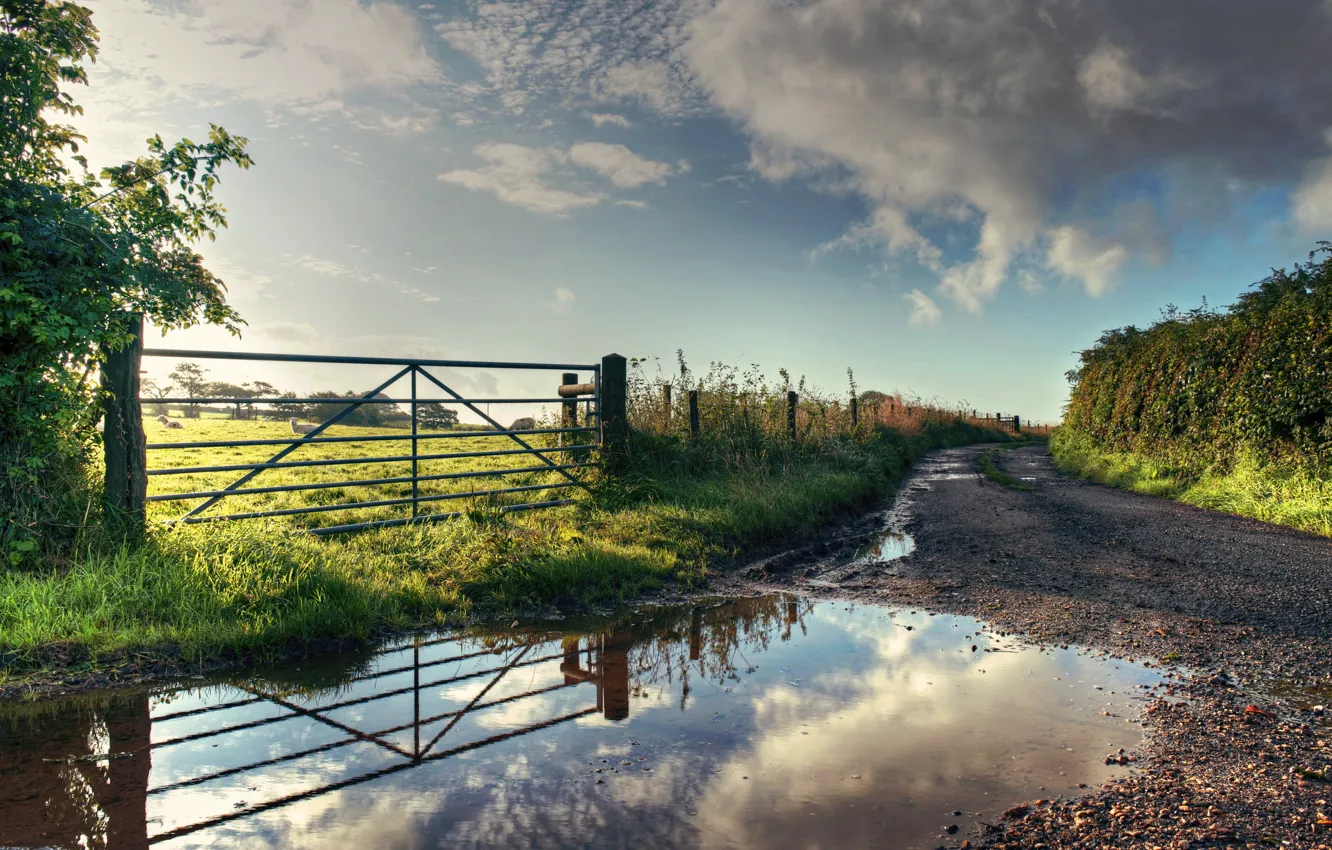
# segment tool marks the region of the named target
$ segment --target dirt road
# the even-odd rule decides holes
[[[720,582],[799,589],[804,593],[970,614],[1043,643],[1081,644],[1119,656],[1151,659],[1172,669],[1181,684],[1148,710],[1149,749],[1141,772],[1078,800],[1048,802],[1013,812],[994,833],[971,837],[973,847],[1332,847],[1332,726],[1316,706],[1332,703],[1332,540],[1069,479],[1057,472],[1043,446],[998,452],[998,466],[1029,489],[1020,491],[998,485],[981,475],[982,446],[935,453],[915,468],[893,510],[844,529],[835,537],[756,564]],[[869,564],[853,555],[882,525],[914,537],[915,550],[896,560]]]

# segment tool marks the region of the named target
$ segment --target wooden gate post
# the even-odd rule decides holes
[[[578,424],[577,408],[579,403],[575,397],[563,402],[560,428],[576,428]],[[566,386],[576,384],[578,379],[578,373],[563,373],[561,379],[561,386]],[[560,434],[560,445],[575,445],[578,441],[578,435],[572,434]]]
[[[794,391],[788,391],[787,396],[788,407],[787,414],[788,436],[793,442],[796,438],[796,416],[798,404],[798,394]]]
[[[850,399],[850,413],[851,427],[853,431],[857,429],[859,420],[858,409],[858,400],[853,394]]]
[[[690,437],[692,441],[697,441],[700,436],[701,429],[699,407],[699,391],[696,389],[691,389],[688,394]]]
[[[1014,432],[1020,433],[1020,418],[1018,415],[1014,415],[1013,420],[1013,428]]]
[[[672,386],[668,383],[661,386],[664,411],[664,424],[669,427],[672,419]]]
[[[621,470],[628,451],[629,426],[627,419],[627,361],[622,355],[610,354],[602,358],[600,397],[601,443],[609,470],[613,472]]]
[[[144,532],[146,520],[146,441],[139,400],[143,336],[143,320],[141,315],[132,315],[129,320],[131,338],[128,344],[117,352],[105,348],[102,379],[104,414],[105,502],[114,521],[122,522],[127,532],[135,536]]]

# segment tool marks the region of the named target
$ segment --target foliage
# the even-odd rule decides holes
[[[105,351],[128,343],[130,314],[139,313],[164,330],[208,321],[237,331],[241,320],[225,302],[223,282],[206,269],[191,244],[225,226],[224,208],[214,199],[220,168],[227,163],[249,167],[246,140],[213,125],[204,144],[185,139],[171,146],[154,135],[143,158],[93,174],[78,149],[84,138],[72,127],[52,120],[82,114],[64,87],[88,82],[81,61],[95,59],[98,35],[89,10],[67,0],[0,0],[0,363],[0,516],[0,548],[7,552],[31,551],[44,532],[60,532],[61,524],[43,524],[43,518],[61,514],[46,487],[58,469],[76,477],[96,438],[97,392],[90,379]]]
[[[1087,435],[1104,451],[1130,452],[1190,466],[1228,468],[1243,454],[1312,471],[1326,470],[1332,459],[1332,271],[1332,243],[1320,242],[1305,264],[1296,264],[1292,271],[1275,270],[1225,312],[1202,308],[1182,313],[1170,306],[1150,328],[1127,327],[1105,332],[1094,347],[1082,352],[1079,367],[1068,374],[1073,387],[1064,426]]]
[[[434,430],[443,430],[450,429],[460,421],[458,411],[438,402],[433,402],[418,405],[418,422],[421,427]]]

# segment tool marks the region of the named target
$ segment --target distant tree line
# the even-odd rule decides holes
[[[358,399],[365,393],[355,391],[317,390],[306,393],[283,391],[267,381],[254,381],[240,384],[210,380],[206,369],[193,362],[183,362],[176,366],[165,384],[146,377],[142,382],[143,408],[150,416],[169,415],[168,404],[154,400],[177,396],[237,399],[235,403],[227,406],[188,404],[180,406],[184,418],[198,418],[203,411],[229,414],[231,419],[244,420],[264,419],[282,421],[293,418],[322,423],[342,411],[347,404],[336,402],[303,403],[295,399],[321,398]],[[339,420],[339,424],[374,427],[404,426],[411,422],[411,414],[396,405],[363,404]],[[418,403],[418,425],[423,428],[437,430],[453,428],[459,424],[459,412],[439,402]],[[259,398],[292,399],[276,403],[257,403],[246,400]],[[385,393],[377,393],[375,398],[390,398]]]

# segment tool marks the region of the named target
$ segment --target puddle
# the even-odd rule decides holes
[[[1273,681],[1264,683],[1257,688],[1257,693],[1264,697],[1279,700],[1297,712],[1305,722],[1325,728],[1332,728],[1332,685],[1299,685],[1286,681]]]
[[[883,563],[904,557],[912,553],[916,548],[913,536],[903,532],[891,530],[884,530],[875,534],[871,541],[861,548],[856,554],[854,561],[858,563]]]
[[[1161,680],[1151,670],[1064,650],[1040,651],[987,631],[976,620],[775,595],[644,611],[561,630],[441,635],[396,642],[327,661],[270,668],[245,678],[202,679],[143,691],[6,707],[0,714],[0,846],[147,848],[679,847],[684,848],[932,847],[960,845],[985,820],[1020,800],[1074,793],[1129,768],[1104,765],[1104,755],[1139,745],[1138,699]]]

